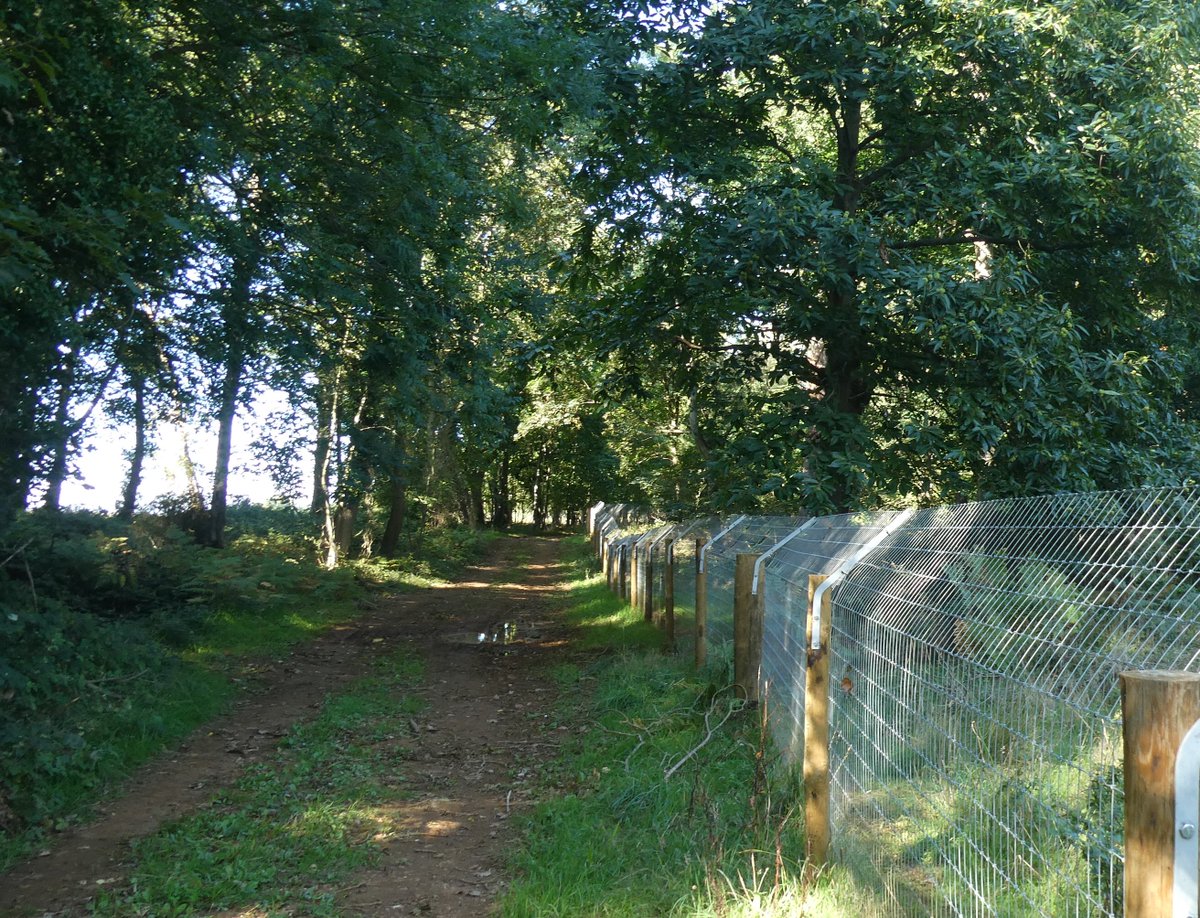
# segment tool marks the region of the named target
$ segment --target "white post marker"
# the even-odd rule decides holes
[[[914,514],[915,510],[910,508],[901,512],[880,532],[873,537],[857,552],[843,563],[821,583],[812,596],[810,614],[812,621],[812,650],[820,650],[820,632],[822,601],[825,594],[845,577],[854,567],[871,553],[897,529]]]
[[[759,555],[754,567],[751,588],[751,595],[757,595],[760,574],[767,560],[778,550],[805,531],[817,522],[818,517],[813,517],[787,535],[765,552]]]
[[[1200,720],[1186,734],[1177,752],[1175,763],[1175,827],[1172,906],[1172,918],[1197,918],[1200,913],[1200,828]]]
[[[698,569],[700,573],[705,573],[706,556],[709,548],[723,537],[742,523],[748,516],[744,514],[737,517],[724,529],[708,540],[701,550],[698,561],[699,561]]]

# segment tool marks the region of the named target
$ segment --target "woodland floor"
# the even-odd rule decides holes
[[[268,754],[293,724],[313,716],[325,697],[367,671],[374,656],[408,644],[424,658],[427,676],[418,690],[429,706],[410,723],[410,753],[405,764],[414,798],[398,807],[394,823],[402,828],[382,844],[377,864],[347,881],[338,897],[344,915],[399,915],[466,916],[487,914],[505,887],[504,854],[516,840],[508,817],[531,805],[537,764],[552,756],[562,733],[550,727],[555,697],[544,668],[568,654],[568,634],[556,596],[565,577],[557,541],[547,538],[505,538],[494,542],[488,558],[447,587],[381,598],[358,619],[253,670],[253,687],[230,714],[204,725],[175,750],[139,771],[121,797],[103,803],[97,820],[61,834],[47,851],[0,877],[0,917],[86,915],[88,901],[100,887],[121,883],[129,868],[129,842],[205,804],[253,762]],[[507,625],[516,629],[509,644],[480,639]]]

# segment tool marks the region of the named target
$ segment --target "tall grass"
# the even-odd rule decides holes
[[[410,797],[401,776],[408,752],[403,725],[424,703],[407,693],[422,677],[422,666],[409,650],[404,650],[376,662],[375,672],[328,701],[315,721],[294,727],[271,758],[257,765],[207,807],[134,844],[135,867],[121,888],[104,892],[91,907],[96,916],[143,914],[182,915],[227,908],[249,913],[336,915],[334,884],[356,868],[370,862],[379,844],[399,830],[394,805]]]

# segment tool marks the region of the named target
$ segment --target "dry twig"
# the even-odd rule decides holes
[[[734,701],[729,706],[721,720],[713,725],[712,718],[715,708],[715,704],[705,712],[705,735],[700,742],[664,772],[664,780],[669,780],[683,765],[697,754],[716,734],[735,712],[743,706],[740,702]]]

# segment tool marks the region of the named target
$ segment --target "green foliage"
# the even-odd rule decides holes
[[[782,502],[820,512],[888,501],[1072,490],[1185,479],[1198,469],[1191,379],[1195,337],[1198,86],[1191,66],[1200,31],[1195,5],[1175,0],[1130,4],[897,3],[874,0],[817,4],[743,0],[714,7],[690,3],[692,29],[650,19],[631,38],[638,52],[611,61],[606,107],[581,149],[580,193],[594,203],[585,232],[593,298],[580,314],[626,399],[653,392],[641,427],[704,463],[703,501],[719,508],[754,508]]]
[[[40,401],[44,389],[71,388],[70,377],[81,369],[80,352],[121,336],[130,324],[135,302],[171,271],[178,253],[183,206],[176,187],[186,159],[173,107],[160,91],[162,74],[153,57],[141,15],[119,0],[101,3],[53,0],[35,5],[6,5],[0,17],[0,107],[5,113],[5,155],[0,161],[0,297],[6,319],[0,337],[0,522],[2,526],[21,508],[42,449],[71,438],[77,425]],[[86,386],[82,399],[91,400],[96,390]]]
[[[106,621],[44,599],[36,610],[6,611],[0,625],[0,785],[5,789],[0,796],[0,865],[7,865],[45,834],[73,821],[89,803],[136,766],[217,713],[233,692],[227,677],[171,656],[143,623]]]

